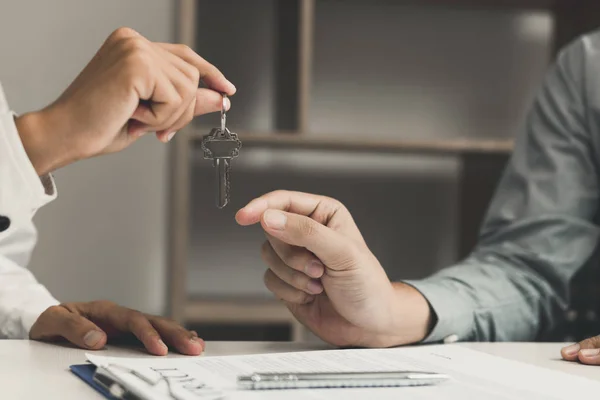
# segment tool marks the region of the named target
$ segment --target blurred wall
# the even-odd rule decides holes
[[[120,154],[85,161],[65,168],[55,174],[60,199],[38,212],[35,220],[40,231],[39,242],[30,267],[60,300],[86,300],[106,298],[150,312],[162,312],[165,301],[164,275],[167,171],[167,147],[147,136],[135,146]],[[0,2],[0,77],[12,108],[20,113],[42,107],[57,97],[87,63],[111,31],[121,26],[130,26],[154,41],[171,41],[174,33],[174,1],[164,0],[51,0],[21,0]]]

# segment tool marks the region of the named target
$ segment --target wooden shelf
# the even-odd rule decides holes
[[[208,299],[196,298],[190,297],[186,303],[184,312],[185,320],[190,322],[229,323],[251,323],[264,324],[287,323],[294,323],[294,318],[284,304],[274,299],[241,299],[237,298],[233,299]]]
[[[282,148],[360,152],[395,153],[413,153],[456,154],[472,153],[481,154],[511,154],[513,147],[513,140],[479,140],[467,139],[425,140],[421,141],[409,140],[367,140],[345,139],[332,139],[332,135],[325,135],[305,134],[289,132],[271,133],[242,133],[238,134],[243,143],[244,148],[255,147]],[[208,130],[193,130],[190,139],[198,146],[202,137]]]
[[[551,10],[559,6],[568,5],[572,6],[574,2],[586,4],[592,4],[598,0],[516,0],[515,0],[402,0],[401,4],[409,4],[439,6],[443,6],[455,8],[464,7],[486,9],[503,8],[507,9],[530,10]]]
[[[291,330],[291,340],[297,342],[305,340],[306,331],[302,324],[297,321],[283,303],[275,299],[239,298],[232,299],[214,298],[213,299],[188,297],[184,303],[182,317],[186,323],[254,324],[258,325],[268,324],[286,324],[290,326]]]

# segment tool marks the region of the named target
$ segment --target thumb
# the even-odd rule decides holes
[[[356,251],[356,247],[350,239],[306,216],[270,209],[263,213],[261,220],[261,225],[266,232],[276,238],[288,244],[295,246],[303,247],[315,254],[328,268],[335,270],[344,270],[354,265]]]
[[[105,346],[107,339],[106,333],[95,324],[89,320],[77,314],[71,312],[63,306],[57,306],[49,309],[42,314],[31,330],[31,338],[37,340],[43,340],[47,338],[57,337],[61,337],[78,346],[78,347],[97,350]]]
[[[600,336],[595,336],[582,341],[579,343],[580,349],[577,354],[577,358],[581,363],[591,365],[600,365]]]

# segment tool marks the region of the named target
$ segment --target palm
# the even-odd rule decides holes
[[[287,303],[288,307],[294,316],[303,324],[323,340],[331,344],[338,346],[343,346],[354,345],[361,342],[361,339],[364,334],[364,330],[354,325],[345,318],[336,310],[334,305],[325,293],[316,297],[314,301],[308,304],[299,304]]]

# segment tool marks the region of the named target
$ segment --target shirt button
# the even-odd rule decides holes
[[[459,339],[459,337],[455,334],[453,334],[448,336],[443,340],[444,344],[449,344],[457,342]]]
[[[573,322],[577,320],[578,316],[578,315],[577,311],[573,310],[568,310],[565,315],[566,320],[569,322]]]
[[[4,216],[0,216],[0,232],[6,231],[10,226],[10,220],[9,218]]]
[[[592,322],[593,322],[597,320],[597,316],[595,312],[592,310],[588,310],[585,315],[586,320]]]

